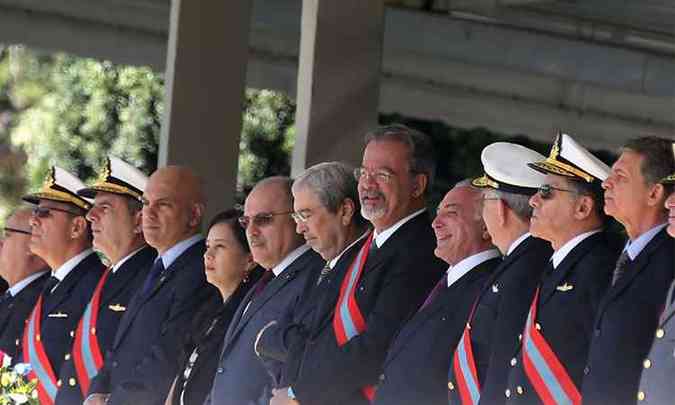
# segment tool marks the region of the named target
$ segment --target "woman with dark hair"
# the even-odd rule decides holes
[[[194,349],[185,351],[183,366],[166,400],[166,405],[201,405],[209,392],[227,328],[236,310],[249,289],[260,278],[264,270],[254,262],[246,239],[245,232],[238,224],[239,211],[232,209],[217,214],[209,224],[204,263],[207,281],[220,291],[223,301],[222,305],[212,302],[205,302],[195,316],[191,330],[197,331],[195,340],[186,342],[185,347]]]

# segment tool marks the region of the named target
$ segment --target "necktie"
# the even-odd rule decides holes
[[[152,290],[156,284],[162,274],[165,270],[163,262],[160,256],[155,261],[147,277],[143,286],[142,293],[143,297],[147,296]]]
[[[270,270],[268,270],[264,272],[264,273],[256,284],[254,288],[255,288],[253,295],[251,296],[251,300],[252,300],[260,294],[271,280],[273,277],[274,279],[274,273]]]
[[[330,266],[329,266],[328,262],[327,262],[324,267],[323,267],[317,280],[316,285],[318,286],[324,278],[328,275],[331,270]]]
[[[45,297],[49,296],[60,281],[59,279],[53,276],[52,276],[45,282],[42,293]]]
[[[612,285],[613,286],[622,278],[626,270],[627,265],[630,263],[630,259],[627,250],[622,253],[617,261],[615,268],[613,272]]]
[[[420,308],[419,308],[418,312],[427,307],[447,286],[447,274],[444,274],[443,276],[431,291]]]

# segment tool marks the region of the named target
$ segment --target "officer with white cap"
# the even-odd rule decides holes
[[[488,146],[483,151],[481,157],[485,175],[473,181],[473,185],[483,189],[482,215],[493,242],[504,256],[503,262],[494,272],[476,299],[461,340],[455,349],[449,372],[448,390],[450,404],[485,402],[491,404],[505,401],[504,393],[508,371],[508,360],[519,343],[518,335],[522,330],[530,303],[542,271],[552,252],[549,243],[530,235],[529,227],[532,210],[528,203],[529,198],[545,183],[545,176],[528,168],[526,163],[543,160],[545,156],[520,145],[498,141]]]
[[[106,158],[106,163],[99,178],[93,185],[79,190],[78,195],[95,200],[86,217],[91,222],[94,249],[105,255],[110,263],[90,301],[89,308],[80,321],[76,330],[70,355],[66,357],[59,374],[60,380],[68,382],[57,392],[56,405],[81,404],[93,378],[102,366],[106,352],[112,348],[119,323],[133,295],[142,284],[156,256],[156,251],[145,243],[141,227],[142,194],[147,182],[147,176],[134,167],[114,156]]]
[[[580,389],[596,311],[611,279],[613,266],[618,256],[619,243],[604,230],[606,219],[603,210],[603,192],[601,184],[611,169],[568,135],[561,132],[557,137],[547,158],[529,163],[529,167],[546,175],[546,181],[530,199],[530,205],[534,208],[529,231],[534,235],[550,242],[554,252],[543,273],[543,277],[531,302],[527,321],[522,332],[522,342],[508,363],[510,367],[508,385],[505,391],[509,393],[508,402],[520,404],[559,403],[581,403]]]
[[[70,352],[72,337],[79,321],[104,270],[101,261],[91,248],[91,231],[85,216],[91,205],[90,201],[78,195],[77,191],[85,186],[81,180],[61,168],[55,166],[51,170],[43,188],[38,192],[22,197],[25,201],[36,204],[30,222],[32,235],[29,246],[32,252],[42,258],[52,270],[51,278],[45,283],[45,287],[27,321],[23,339],[23,362],[30,363],[37,380],[39,403],[52,404],[60,387],[70,382],[58,379],[58,373],[66,355]]]

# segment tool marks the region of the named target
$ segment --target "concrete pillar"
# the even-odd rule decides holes
[[[167,54],[165,108],[162,125],[158,166],[173,164],[188,165],[204,178],[208,201],[206,221],[215,213],[233,205],[236,184],[248,48],[251,7],[251,0],[224,1],[192,0],[172,0]]]
[[[292,163],[292,175],[297,175],[305,168],[321,161],[336,160],[345,160],[355,164],[360,164],[364,133],[376,126],[380,83],[384,18],[384,5],[382,0],[303,0],[302,23],[297,94],[296,137]]]

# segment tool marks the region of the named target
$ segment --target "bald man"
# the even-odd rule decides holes
[[[0,352],[11,357],[16,362],[21,362],[16,356],[20,349],[20,345],[26,319],[33,308],[46,280],[49,276],[47,264],[38,256],[30,252],[29,246],[31,231],[29,223],[31,216],[31,210],[27,208],[21,208],[10,215],[6,221],[0,245],[0,276],[8,282],[9,288],[4,296],[0,297]]]
[[[103,368],[93,380],[86,404],[163,404],[172,381],[178,371],[178,359],[191,318],[199,306],[208,302],[214,302],[213,308],[218,309],[219,292],[206,281],[202,258],[205,251],[204,244],[200,231],[205,205],[205,200],[200,179],[187,167],[169,166],[158,170],[151,176],[143,193],[142,226],[147,243],[158,251],[158,255],[145,281],[132,300],[119,326],[111,352],[106,358]]]

